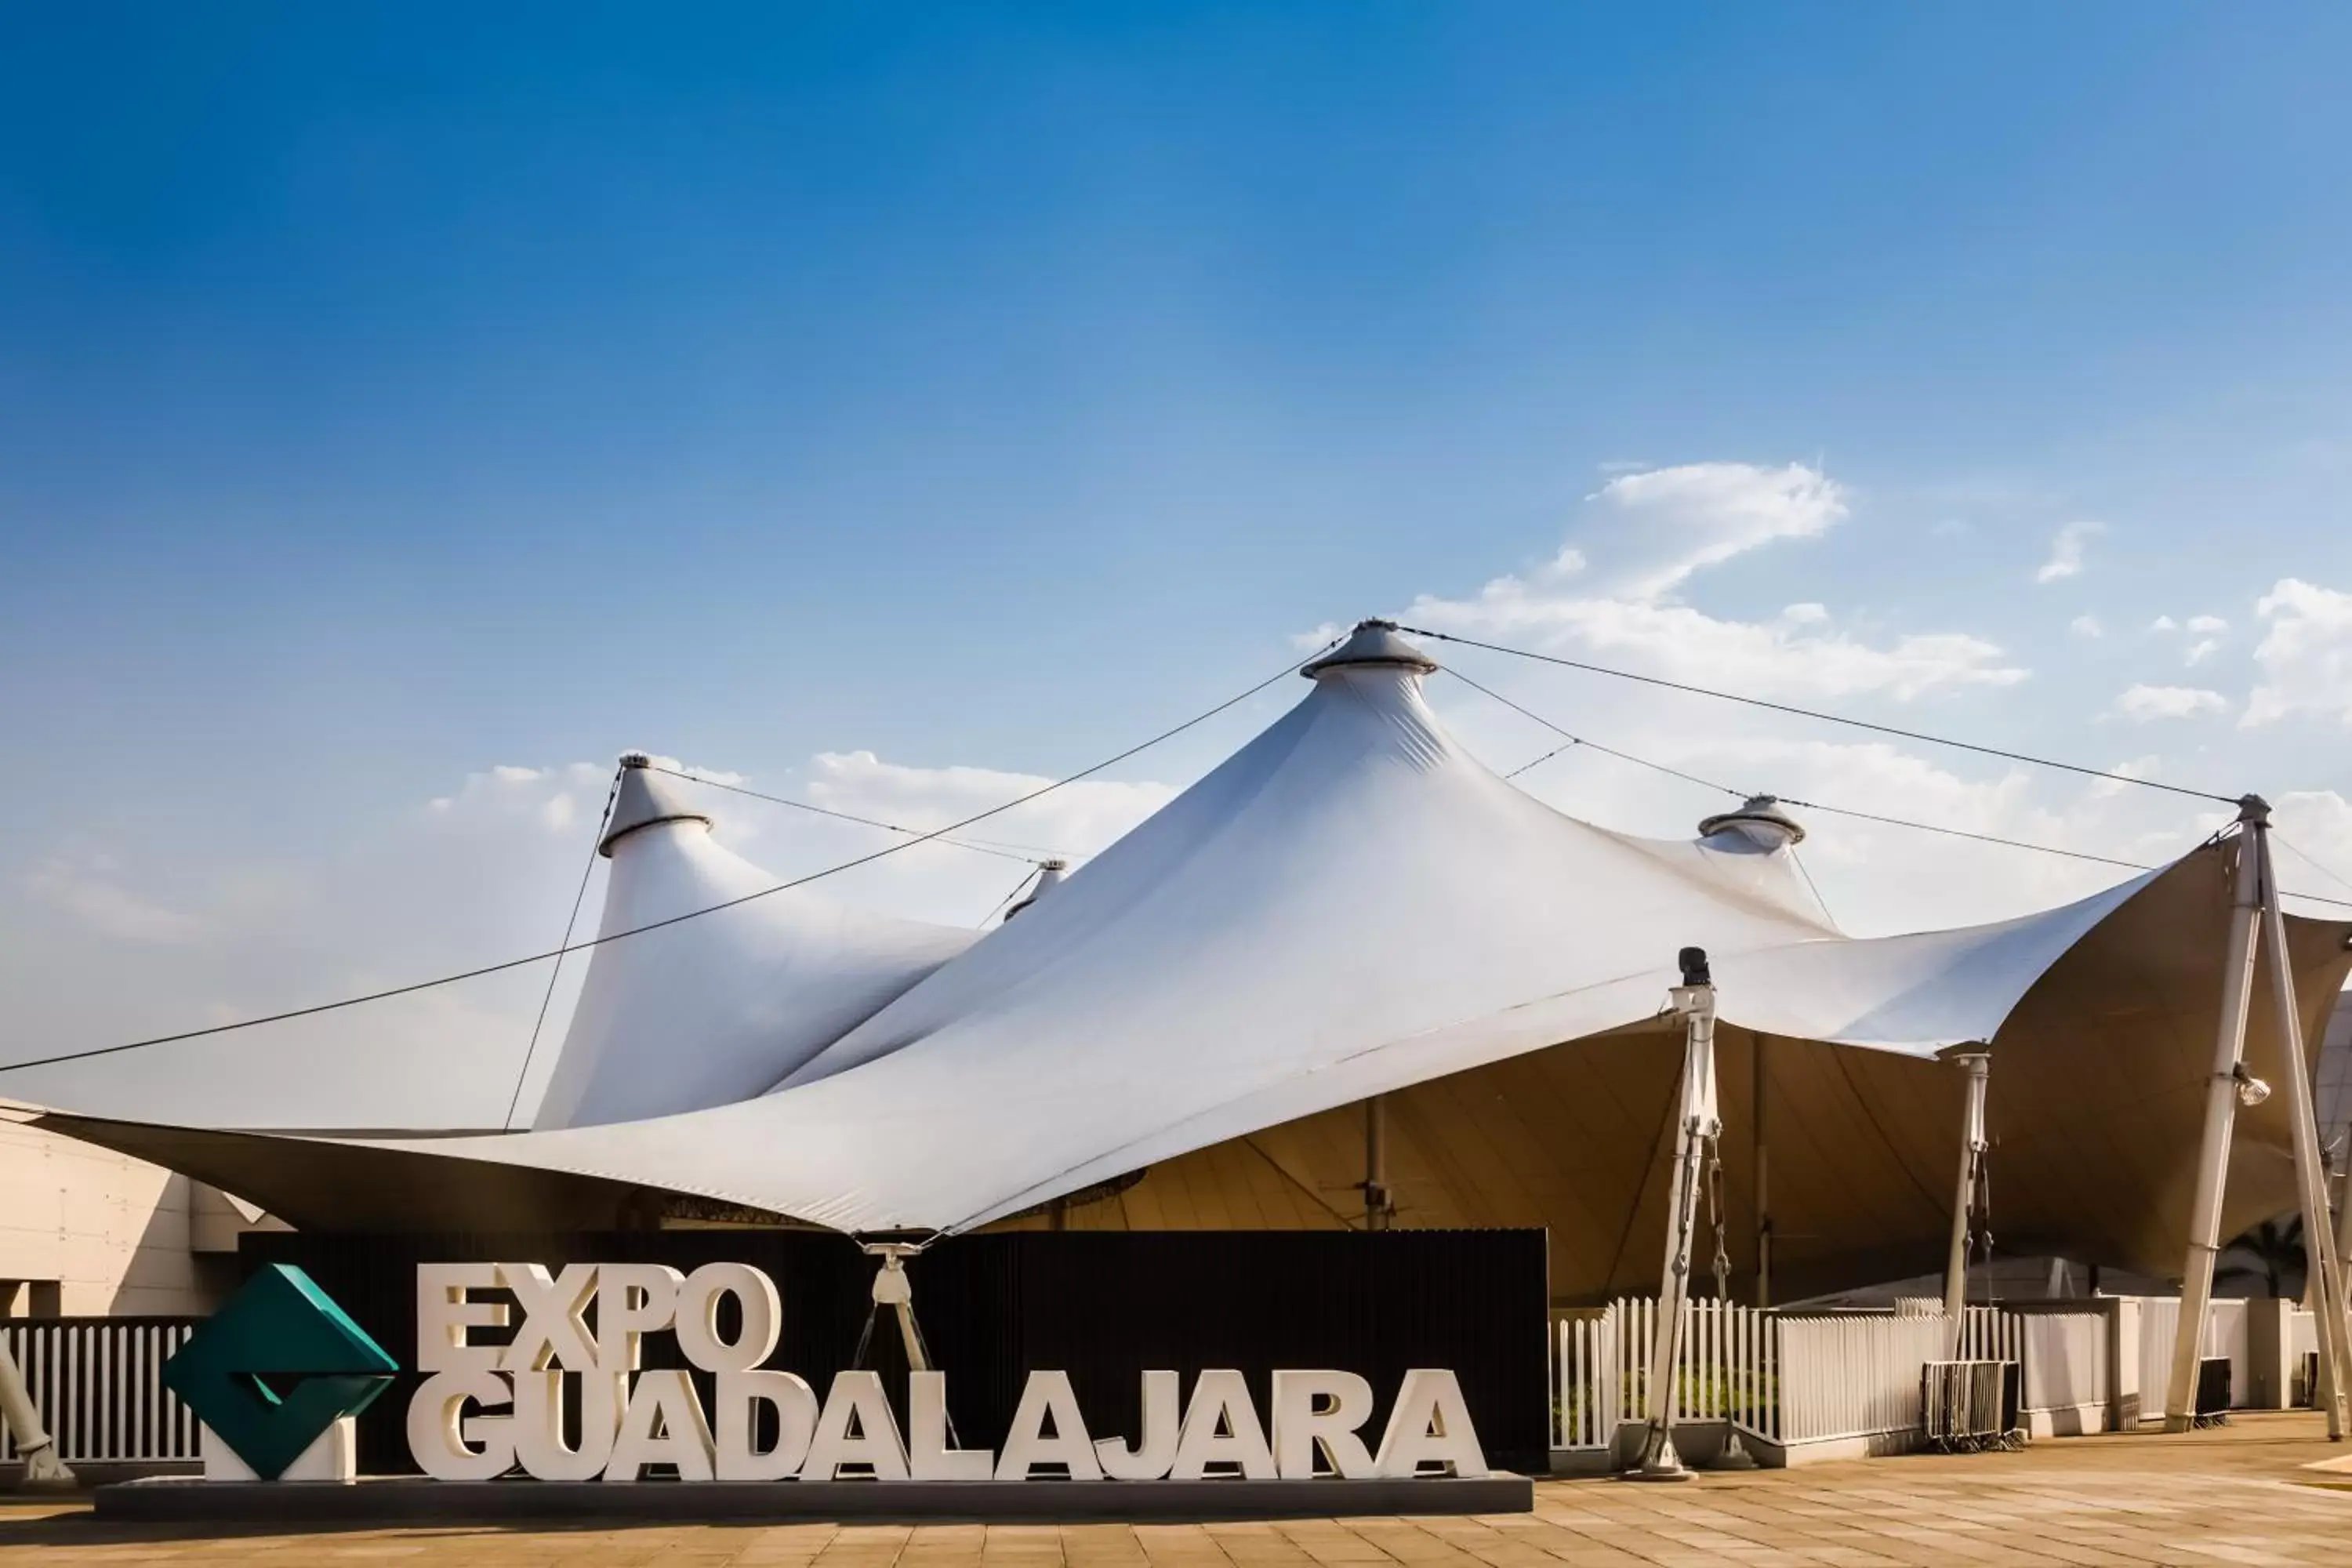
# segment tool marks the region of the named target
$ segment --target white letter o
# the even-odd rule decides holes
[[[781,1332],[781,1301],[774,1283],[761,1269],[741,1263],[712,1262],[695,1268],[679,1288],[674,1329],[680,1350],[695,1367],[715,1373],[750,1371],[761,1365],[773,1351]],[[738,1340],[730,1345],[719,1338],[717,1324],[719,1298],[731,1293],[740,1303],[743,1321]]]

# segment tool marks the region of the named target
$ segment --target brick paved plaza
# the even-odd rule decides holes
[[[2306,1466],[2336,1457],[2311,1415],[2241,1416],[2230,1428],[2180,1437],[2145,1436],[2046,1441],[2023,1453],[1953,1458],[1918,1457],[1706,1478],[1682,1487],[1636,1487],[1595,1480],[1543,1483],[1535,1514],[1470,1520],[1368,1520],[1159,1526],[833,1525],[364,1531],[314,1535],[195,1532],[184,1528],[100,1526],[80,1504],[0,1500],[0,1563],[308,1563],[421,1558],[454,1564],[730,1564],[762,1568],[1301,1568],[1396,1563],[1421,1568],[1551,1568],[1564,1564],[2276,1563],[2338,1565],[2352,1558],[2352,1470],[2314,1471]]]

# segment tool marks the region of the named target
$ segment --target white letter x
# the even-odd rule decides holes
[[[597,1271],[595,1264],[567,1264],[559,1278],[551,1279],[542,1264],[499,1264],[499,1281],[515,1294],[523,1316],[520,1327],[500,1357],[499,1368],[510,1372],[540,1372],[558,1363],[565,1371],[584,1373],[598,1370],[598,1357],[583,1315],[596,1289]]]

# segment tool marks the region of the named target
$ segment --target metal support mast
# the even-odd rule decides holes
[[[1365,1100],[1365,1128],[1366,1139],[1364,1194],[1365,1197],[1365,1230],[1373,1231],[1388,1229],[1393,1208],[1389,1191],[1387,1174],[1384,1097],[1376,1095]]]
[[[2262,847],[2251,828],[2267,820],[2269,807],[2258,795],[2242,799],[2234,879],[2213,1070],[2209,1079],[2181,1290],[2181,1300],[2166,1399],[2166,1430],[2184,1431],[2192,1426],[2203,1333],[2220,1239],[2219,1228],[2235,1110],[2238,1105],[2262,902]]]
[[[1948,1057],[1965,1068],[1967,1079],[1957,1187],[1954,1199],[1945,1293],[1945,1310],[1949,1333],[1948,1359],[1960,1360],[1971,1218],[1988,1143],[1985,1111],[1990,1055],[1978,1046]]]
[[[1772,1305],[1771,1272],[1772,1225],[1769,1201],[1767,1127],[1768,1073],[1765,1036],[1759,1032],[1751,1037],[1751,1117],[1753,1131],[1752,1182],[1757,1258],[1754,1306],[1765,1310]]]
[[[1680,1084],[1663,1279],[1646,1384],[1648,1428],[1640,1462],[1627,1479],[1675,1481],[1690,1478],[1672,1446],[1671,1425],[1675,1401],[1674,1375],[1684,1310],[1689,1297],[1693,1227],[1697,1205],[1703,1144],[1719,1134],[1720,1123],[1714,1075],[1715,993],[1705,951],[1687,947],[1678,954],[1683,984],[1672,989],[1672,1009],[1685,1026],[1685,1053]]]
[[[2301,1019],[2266,821],[2258,821],[2251,826],[2261,867],[2264,937],[2290,1112],[2307,1263],[2307,1286],[2318,1331],[2318,1377],[2312,1402],[2326,1415],[2330,1440],[2340,1441],[2346,1435],[2347,1324],[2342,1276],[2327,1205],[2326,1169],[2322,1161]]]

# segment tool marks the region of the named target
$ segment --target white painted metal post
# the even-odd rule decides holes
[[[1949,1332],[1949,1360],[1959,1360],[1964,1316],[1969,1221],[1979,1166],[1988,1146],[1985,1115],[1990,1061],[1989,1053],[1979,1049],[1958,1053],[1950,1058],[1963,1067],[1967,1074],[1962,1131],[1946,1280],[1945,1309]]]
[[[2352,1345],[2352,1170],[2348,1170],[2339,1186],[2336,1203],[2335,1237],[2339,1297],[2347,1314],[2347,1338],[2348,1345]],[[2345,1153],[2345,1164],[2352,1167],[2352,1144],[2347,1144]],[[2347,1357],[2347,1378],[2352,1381],[2352,1357]]]
[[[1753,1141],[1752,1180],[1757,1264],[1754,1306],[1763,1310],[1771,1306],[1771,1214],[1769,1190],[1766,1036],[1758,1033],[1751,1035],[1751,1119]]]
[[[2259,821],[2252,826],[2261,862],[2264,930],[2290,1111],[2307,1261],[2307,1292],[2315,1316],[2319,1376],[2312,1403],[2326,1413],[2330,1440],[2341,1441],[2346,1435],[2345,1374],[2347,1366],[2346,1326],[2341,1276],[2332,1231],[2299,1008],[2266,825]]]
[[[2267,804],[2251,795],[2242,799],[2235,873],[2213,1070],[2207,1086],[2207,1099],[2166,1405],[2167,1430],[2187,1431],[2193,1424],[2204,1325],[2220,1239],[2218,1235],[2257,949],[2257,924],[2261,910],[2261,850],[2245,828],[2268,817]]]
[[[0,1336],[0,1423],[4,1423],[25,1466],[24,1481],[29,1486],[65,1488],[75,1485],[75,1476],[58,1457],[55,1444],[44,1428],[19,1370],[4,1338]]]
[[[1715,993],[1703,949],[1688,948],[1679,954],[1684,984],[1671,990],[1673,1010],[1685,1026],[1685,1052],[1681,1079],[1662,1286],[1648,1368],[1647,1402],[1648,1430],[1639,1467],[1628,1475],[1643,1479],[1678,1479],[1688,1476],[1674,1449],[1670,1435],[1675,1396],[1674,1375],[1691,1268],[1691,1234],[1697,1203],[1701,1142],[1720,1132],[1714,1072]]]

